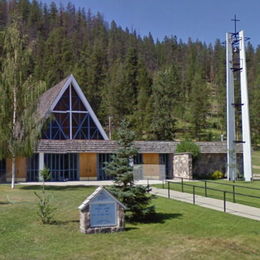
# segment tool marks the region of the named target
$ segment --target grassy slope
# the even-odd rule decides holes
[[[40,224],[35,214],[36,202],[33,192],[37,187],[19,187],[12,192],[7,185],[0,185],[0,259],[77,259],[260,259],[260,222],[250,220],[176,201],[160,198],[153,200],[159,213],[158,217],[153,223],[141,224],[127,224],[127,232],[109,234],[87,235],[79,233],[79,216],[77,208],[86,196],[92,192],[94,188],[81,187],[53,188],[49,191],[55,196],[55,204],[59,208],[56,215],[57,225],[44,225]],[[13,204],[7,203],[7,196]]]

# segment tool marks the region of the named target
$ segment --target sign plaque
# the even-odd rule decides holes
[[[89,196],[79,207],[80,211],[80,228],[81,232],[86,233],[114,232],[119,231],[124,231],[124,210],[127,208],[103,187],[98,187],[96,191]]]

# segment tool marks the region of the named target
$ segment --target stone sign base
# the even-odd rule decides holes
[[[84,209],[85,210],[80,212],[80,232],[87,234],[102,233],[108,233],[115,232],[124,231],[125,225],[125,217],[124,208],[120,207],[120,205],[117,205],[117,213],[119,218],[118,221],[117,225],[115,226],[107,227],[109,226],[101,227],[91,227],[90,222],[90,216],[89,205]]]
[[[80,212],[80,231],[85,234],[104,233],[109,233],[114,232],[123,231],[125,227],[125,211],[126,207],[111,194],[111,193],[101,186],[100,186],[79,206]]]

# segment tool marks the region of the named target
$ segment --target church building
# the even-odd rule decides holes
[[[45,167],[49,169],[51,174],[50,181],[102,180],[106,180],[111,178],[105,174],[104,168],[104,163],[111,160],[111,155],[118,149],[116,141],[110,140],[109,139],[88,101],[74,77],[70,75],[59,83],[48,90],[40,97],[37,110],[39,118],[46,120],[47,126],[43,128],[41,138],[38,142],[35,152],[31,158],[26,158],[22,157],[16,158],[16,180],[21,181],[36,182],[40,180],[39,171]],[[135,171],[139,179],[158,179],[173,178],[174,174],[174,159],[177,142],[159,141],[136,141],[135,144],[138,149],[138,154],[134,159]],[[226,168],[226,142],[202,142],[197,144],[199,144],[202,155],[192,171],[197,171],[201,174],[218,170],[225,172]],[[11,177],[11,163],[9,159],[0,161],[0,182],[10,181]],[[238,158],[240,162],[242,158]]]

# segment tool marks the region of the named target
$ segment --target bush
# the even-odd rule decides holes
[[[42,223],[45,224],[50,224],[54,222],[53,215],[56,210],[51,204],[51,199],[50,194],[47,194],[45,190],[45,181],[49,179],[50,172],[49,171],[47,168],[45,168],[39,172],[43,180],[42,188],[41,192],[34,192],[35,195],[39,200],[37,204],[38,208],[37,214],[40,218]]]
[[[217,170],[211,174],[211,178],[215,180],[220,179],[222,179],[224,176],[224,174],[220,171]]]
[[[192,154],[193,158],[194,159],[199,157],[200,153],[200,147],[195,143],[191,141],[183,141],[178,144],[177,143],[176,151],[177,153],[188,152]]]

